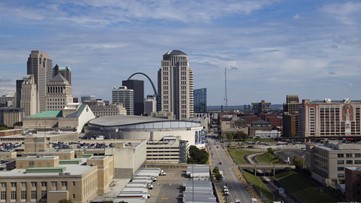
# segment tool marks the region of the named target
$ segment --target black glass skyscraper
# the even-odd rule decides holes
[[[128,89],[132,89],[134,92],[134,115],[140,115],[144,114],[144,81],[140,80],[124,80],[123,82],[122,80],[122,85],[127,87]]]

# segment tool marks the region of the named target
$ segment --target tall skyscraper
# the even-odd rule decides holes
[[[46,99],[47,105],[47,111],[56,111],[61,110],[68,104],[73,102],[72,91],[71,85],[69,83],[61,74],[59,74],[53,78],[48,82],[47,87],[47,95]]]
[[[202,88],[200,89],[195,89],[194,92],[194,112],[197,113],[206,113],[207,111],[207,90],[206,88]]]
[[[39,104],[40,112],[45,111],[46,111],[46,104],[47,86],[48,80],[49,82],[52,77],[52,60],[51,60],[46,52],[39,51],[37,50],[33,50],[30,54],[27,63],[27,73],[28,75],[33,74],[34,76],[36,86],[37,84],[37,89],[39,97]]]
[[[161,62],[161,66],[158,72],[158,110],[165,112],[173,112],[177,120],[178,119],[187,119],[193,117],[194,106],[193,83],[193,74],[191,69],[189,65],[188,56],[184,52],[177,50],[171,50],[163,55],[163,59]]]
[[[24,109],[24,112],[25,116],[29,116],[35,114],[39,112],[38,100],[38,96],[37,89],[35,82],[34,75],[27,75],[29,76],[23,78],[23,82],[21,88],[21,93],[20,108]]]
[[[144,114],[144,81],[140,80],[126,80],[122,81],[122,86],[126,86],[128,89],[132,89],[134,92],[134,115],[140,115]]]
[[[127,111],[127,115],[134,115],[134,91],[131,89],[129,89],[125,86],[121,86],[119,87],[114,87],[112,91],[112,103],[115,104],[123,104]]]
[[[58,76],[56,75],[61,74],[69,83],[71,86],[71,71],[70,67],[66,66],[60,66],[57,64],[56,64],[53,69],[53,77]]]

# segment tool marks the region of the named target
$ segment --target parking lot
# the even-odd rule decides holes
[[[175,202],[181,203],[182,201],[182,197],[181,195],[183,190],[182,187],[183,181],[187,179],[187,178],[182,175],[184,170],[185,169],[169,169],[164,171],[168,174],[165,176],[159,176],[156,182],[152,183],[154,184],[154,188],[153,190],[149,190],[149,192],[151,196],[150,198],[146,200],[146,203],[177,203]]]

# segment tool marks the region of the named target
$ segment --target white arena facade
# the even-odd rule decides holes
[[[166,136],[177,136],[181,140],[187,140],[189,145],[195,145],[200,148],[203,148],[205,144],[205,135],[206,133],[201,124],[201,123],[193,121],[177,120],[171,120],[159,118],[142,116],[124,115],[117,115],[113,116],[107,116],[96,118],[88,122],[87,126],[85,128],[85,138],[95,138],[100,136],[104,136],[104,139],[136,139],[159,140]]]

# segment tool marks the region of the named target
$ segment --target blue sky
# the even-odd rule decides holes
[[[194,74],[195,88],[208,88],[208,105],[224,105],[224,71],[227,67],[228,105],[249,104],[256,101],[265,100],[274,103],[284,103],[286,94],[298,94],[300,98],[317,99],[341,99],[345,98],[360,99],[361,75],[361,1],[333,0],[187,0],[180,1],[166,0],[137,1],[133,0],[64,0],[42,1],[32,0],[22,1],[0,1],[0,94],[15,92],[15,79],[21,79],[26,73],[26,60],[31,50],[42,50],[48,52],[54,64],[64,65],[72,67],[73,96],[94,95],[99,98],[110,99],[113,86],[118,86],[134,72],[145,72],[156,84],[157,74],[163,54],[172,49],[181,50],[188,54]],[[146,94],[152,94],[151,87],[144,77],[137,76],[133,79],[145,79]]]

